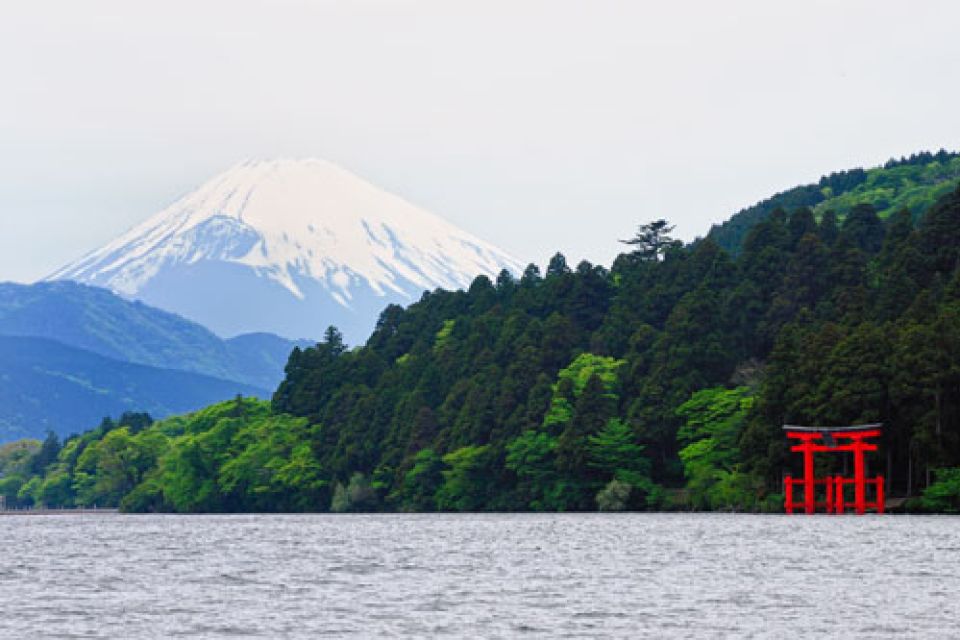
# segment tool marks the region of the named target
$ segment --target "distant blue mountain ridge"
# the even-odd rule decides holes
[[[182,370],[266,388],[275,388],[281,379],[288,356],[295,346],[312,346],[313,342],[288,340],[269,333],[246,334],[230,339],[222,339],[201,325],[174,314],[121,297],[106,289],[88,286],[69,281],[56,281],[26,285],[0,283],[0,335],[43,337],[113,359],[162,368]]]
[[[60,434],[95,426],[99,419],[129,410],[151,412],[155,417],[196,409],[239,393],[267,398],[282,378],[287,358],[295,346],[306,347],[312,342],[288,340],[269,333],[255,333],[224,340],[204,327],[179,316],[119,296],[107,290],[67,281],[26,284],[0,283],[0,381],[0,442],[18,437],[39,436],[48,429]]]
[[[146,412],[155,417],[188,412],[238,395],[269,397],[270,390],[189,372],[158,368],[110,359],[45,338],[0,336],[0,443],[23,438],[42,438],[48,430],[62,437],[94,428],[106,416],[118,417],[126,411]]]

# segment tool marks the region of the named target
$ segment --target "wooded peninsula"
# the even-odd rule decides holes
[[[68,439],[23,440],[0,447],[0,492],[9,507],[116,507],[131,512],[740,510],[781,511],[783,477],[794,463],[780,425],[885,424],[879,453],[868,463],[887,478],[889,495],[906,497],[906,510],[960,511],[960,157],[942,152],[892,161],[883,167],[834,174],[745,210],[689,246],[673,239],[664,219],[642,225],[610,268],[553,256],[544,272],[532,264],[520,276],[478,277],[466,291],[432,291],[408,307],[388,306],[365,345],[351,349],[332,326],[317,346],[292,351],[284,379],[270,401],[239,397],[191,414],[154,421],[146,414],[128,413]],[[821,462],[841,466],[842,455]]]

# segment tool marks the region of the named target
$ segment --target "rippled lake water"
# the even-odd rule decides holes
[[[697,514],[566,515],[127,516],[99,515],[0,517],[0,637],[324,637],[773,637],[810,636],[947,638],[960,636],[960,519],[947,517],[804,517]]]

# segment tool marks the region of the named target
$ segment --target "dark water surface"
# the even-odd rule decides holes
[[[154,637],[545,637],[911,637],[938,638],[960,637],[960,517],[804,517],[694,514],[562,515],[130,516],[107,515],[0,517],[0,638],[73,637],[149,638]]]

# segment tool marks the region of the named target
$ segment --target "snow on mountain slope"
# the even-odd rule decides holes
[[[68,279],[101,286],[199,321],[224,336],[258,330],[296,337],[318,337],[329,323],[337,325],[354,344],[366,339],[380,310],[390,302],[407,303],[416,300],[425,289],[466,287],[480,273],[494,278],[502,268],[518,273],[522,265],[502,251],[434,215],[372,185],[353,174],[326,161],[311,159],[247,162],[226,171],[104,247],[53,274],[49,279]]]

